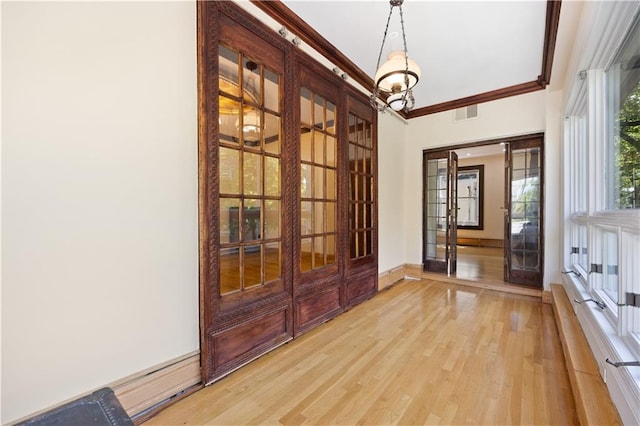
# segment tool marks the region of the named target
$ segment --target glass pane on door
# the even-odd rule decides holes
[[[539,200],[539,173],[540,169],[538,148],[531,148],[513,152],[513,164],[511,186],[511,233],[512,269],[540,271],[539,260],[540,256],[539,237],[539,219],[540,215]]]
[[[309,89],[303,87],[300,91],[300,140],[299,151],[300,191],[300,248],[300,272],[316,270],[335,264],[335,244],[337,233],[335,204],[337,200],[337,170],[335,158],[336,150],[335,105]]]
[[[282,194],[281,181],[281,160],[280,76],[251,58],[224,46],[220,46],[219,109],[220,138],[217,151],[219,170],[219,240],[220,244],[219,259],[220,270],[219,289],[221,295],[241,292],[280,279],[281,216]]]
[[[511,166],[508,193],[509,201],[508,234],[508,245],[509,249],[507,261],[508,266],[506,280],[513,283],[536,285],[540,285],[542,267],[541,222],[541,178],[542,174],[541,153],[541,148],[537,146],[528,146],[524,148],[512,148],[511,153]]]
[[[372,240],[373,216],[375,207],[373,197],[375,178],[372,167],[374,148],[370,138],[372,123],[354,114],[349,114],[349,144],[349,233],[350,259],[353,260],[365,258],[373,255],[374,245]]]
[[[428,154],[424,156],[424,214],[423,261],[425,270],[429,271],[446,273],[450,275],[455,273],[456,269],[457,203],[457,155],[452,151],[442,151]]]
[[[428,160],[427,169],[427,181],[426,212],[427,222],[425,251],[425,258],[432,261],[446,262],[446,247],[445,242],[446,238],[447,214],[447,158],[436,159]]]

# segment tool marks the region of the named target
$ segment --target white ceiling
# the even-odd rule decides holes
[[[422,77],[414,90],[417,108],[429,106],[536,80],[541,73],[546,13],[546,0],[520,1],[430,1],[404,0],[403,11],[409,56],[421,67]],[[344,1],[302,0],[283,0],[284,4],[317,31],[372,78],[375,73],[376,63],[389,10],[389,0]],[[389,31],[400,33],[399,9],[395,7]],[[403,48],[400,40],[394,48]]]

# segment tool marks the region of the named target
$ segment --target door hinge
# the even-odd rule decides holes
[[[591,264],[591,267],[589,273],[598,273],[602,274],[603,270],[603,265],[601,264]]]
[[[571,247],[571,251],[570,254],[579,254],[579,248],[577,247]]]
[[[509,168],[510,166],[510,162],[511,161],[507,160],[505,162],[505,168]]]

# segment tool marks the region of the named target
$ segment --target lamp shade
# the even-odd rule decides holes
[[[375,75],[375,83],[380,91],[397,93],[399,91],[405,91],[414,87],[420,79],[421,73],[419,66],[412,60],[408,58],[405,63],[405,52],[401,51],[393,51],[387,55],[387,61],[379,67]],[[408,78],[408,88],[405,81],[405,72]]]
[[[407,104],[407,100],[404,92],[399,92],[401,93],[397,93],[390,95],[387,99],[387,104],[392,110],[397,111],[404,109]]]

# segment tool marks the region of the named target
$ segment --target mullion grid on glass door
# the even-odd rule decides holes
[[[308,89],[302,88],[300,93],[301,107],[300,152],[300,196],[301,204],[300,233],[301,237],[300,262],[300,270],[304,272],[318,269],[335,264],[336,259],[337,227],[337,162],[336,155],[337,151],[336,126],[335,119],[336,113],[334,104]]]
[[[373,251],[373,244],[372,240],[373,232],[372,216],[373,212],[373,187],[374,179],[372,167],[373,147],[371,123],[350,113],[349,118],[349,214],[350,258],[356,259],[372,255]]]
[[[281,206],[281,121],[279,108],[280,76],[252,60],[220,44],[219,65],[219,142],[218,152],[219,180],[220,294],[224,295],[241,291],[279,279],[281,260],[280,210]]]

